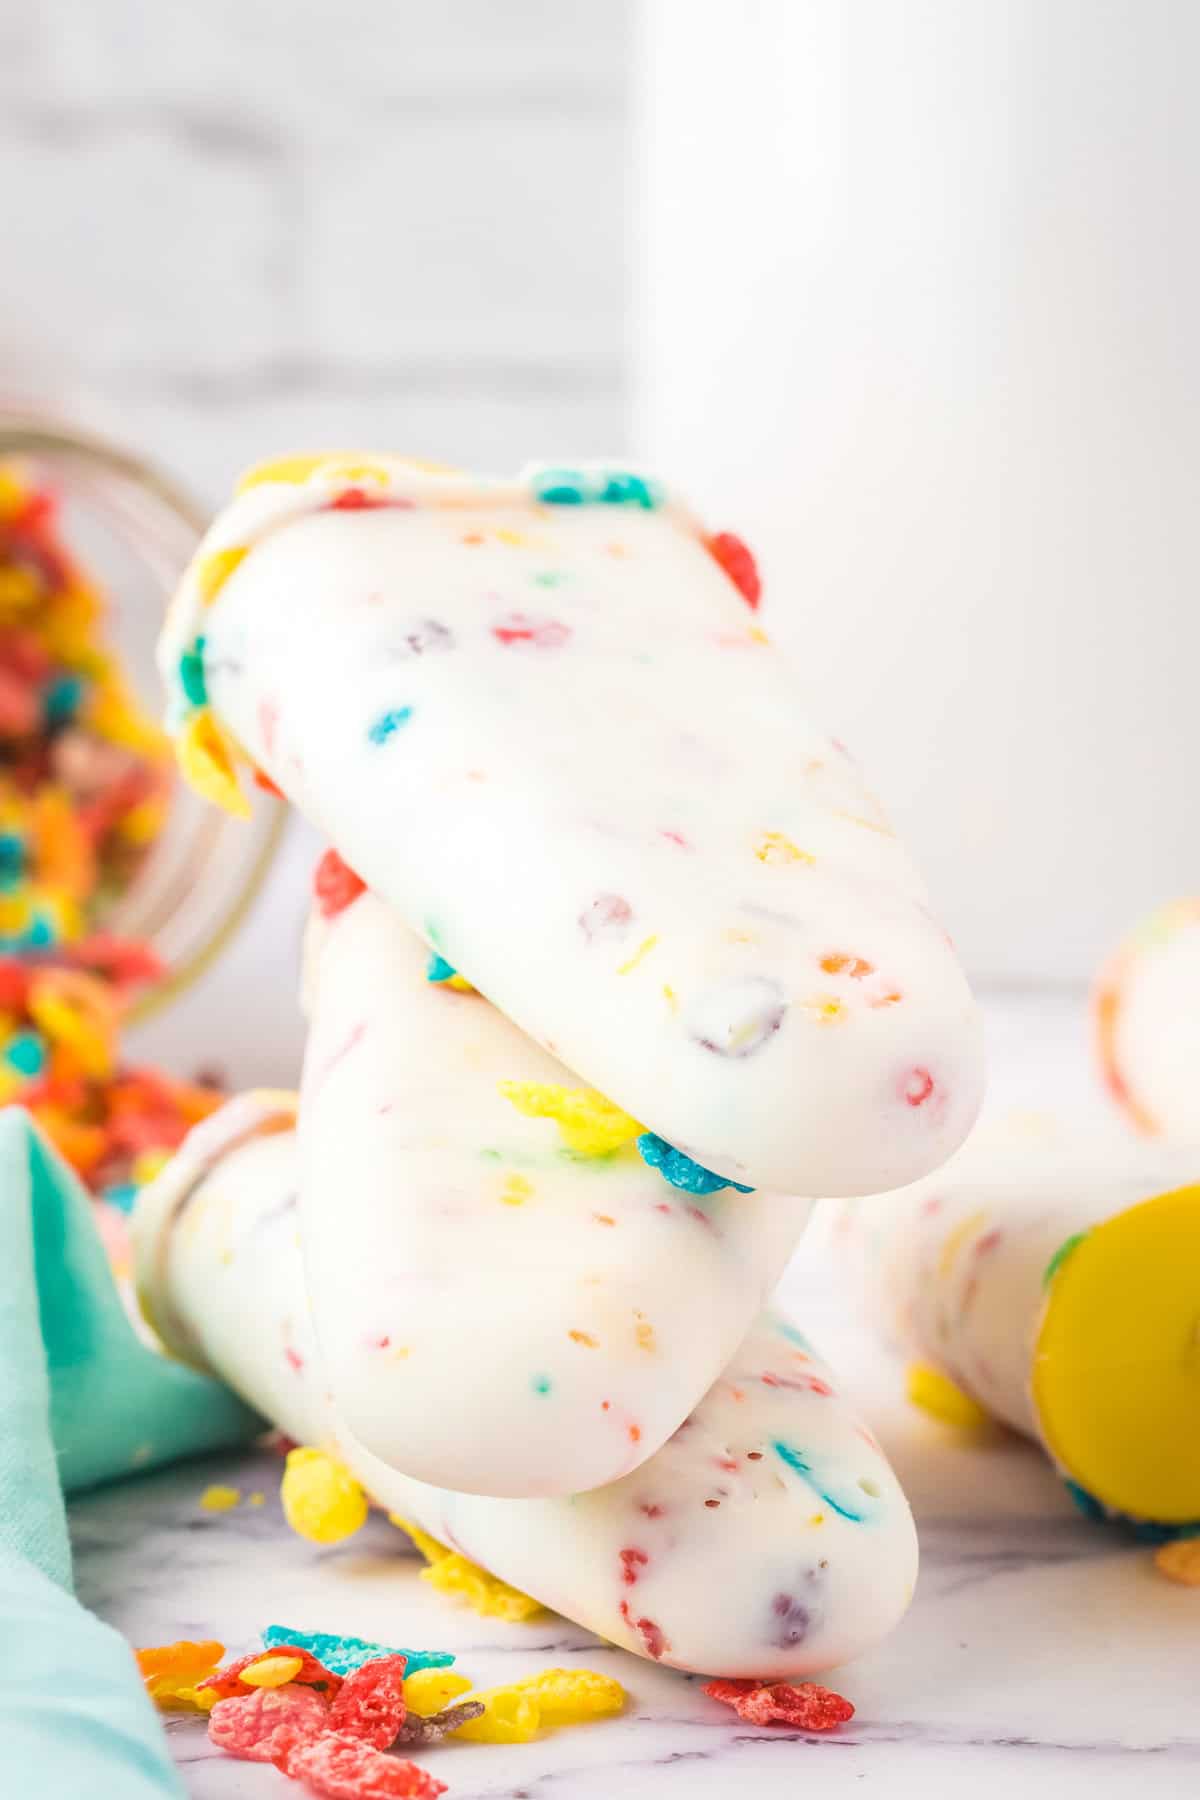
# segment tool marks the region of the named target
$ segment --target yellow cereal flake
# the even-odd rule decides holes
[[[261,1507],[265,1502],[266,1497],[264,1492],[259,1491],[253,1491],[248,1497],[248,1504],[252,1507]]]
[[[568,1149],[582,1156],[601,1156],[613,1152],[642,1134],[645,1128],[595,1090],[531,1082],[501,1081],[499,1092],[525,1117],[555,1119]]]
[[[281,1485],[281,1497],[285,1516],[291,1528],[301,1536],[320,1544],[338,1543],[357,1532],[367,1520],[368,1508],[365,1492],[344,1465],[324,1451],[310,1447],[297,1447],[289,1452]]]
[[[211,1512],[224,1512],[236,1508],[242,1499],[241,1490],[235,1487],[219,1484],[214,1484],[207,1487],[202,1494],[199,1504],[202,1509]]]
[[[945,1423],[964,1429],[977,1429],[989,1423],[989,1415],[978,1402],[938,1369],[926,1363],[914,1362],[906,1369],[906,1391],[910,1402],[931,1416]]]
[[[1200,1537],[1180,1539],[1160,1545],[1154,1553],[1154,1563],[1160,1573],[1176,1583],[1190,1587],[1200,1587]]]
[[[798,863],[813,865],[816,859],[810,852],[803,850],[784,834],[777,831],[767,831],[755,847],[755,855],[760,862],[774,866]]]
[[[473,994],[477,991],[473,985],[467,978],[456,972],[437,985],[456,992],[467,994]]]
[[[195,568],[195,581],[198,594],[202,605],[209,606],[215,601],[222,587],[249,554],[249,546],[234,546],[209,552],[199,559]]]
[[[389,1522],[408,1536],[415,1547],[428,1563],[436,1563],[454,1554],[451,1548],[424,1531],[419,1525],[395,1513],[388,1513]]]
[[[456,1552],[428,1565],[420,1577],[440,1593],[458,1596],[473,1610],[482,1616],[498,1618],[512,1623],[521,1622],[537,1615],[543,1610],[539,1602],[492,1575]]]
[[[30,491],[29,483],[16,466],[0,464],[0,521],[11,519],[21,512],[28,502]]]
[[[624,975],[633,971],[656,946],[660,940],[656,933],[645,938],[631,957],[617,968],[618,975]]]
[[[626,1692],[617,1680],[588,1669],[550,1668],[510,1684],[513,1691],[531,1696],[537,1701],[543,1725],[564,1725],[620,1713],[626,1700]]]
[[[426,1533],[414,1523],[396,1514],[389,1514],[390,1521],[409,1536],[429,1565],[422,1573],[422,1578],[440,1592],[457,1595],[482,1616],[502,1618],[510,1622],[519,1622],[543,1611],[540,1603],[507,1584]]]
[[[515,1207],[524,1205],[526,1201],[533,1196],[535,1191],[533,1183],[517,1172],[507,1175],[500,1197],[504,1204]]]
[[[250,807],[236,775],[233,754],[225,737],[206,707],[192,713],[181,727],[176,742],[177,757],[183,775],[201,796],[234,815],[248,819],[251,815]]]
[[[114,745],[150,759],[167,759],[169,748],[165,734],[141,709],[124,674],[114,663],[104,658],[99,673],[86,699],[82,715],[83,722],[99,735]]]
[[[155,1148],[142,1151],[134,1158],[131,1171],[131,1179],[138,1188],[146,1185],[155,1178],[172,1158],[173,1152],[164,1148]]]
[[[171,1645],[138,1649],[135,1653],[148,1695],[156,1706],[163,1711],[196,1712],[209,1711],[218,1696],[210,1690],[197,1692],[198,1684],[213,1674],[225,1653],[225,1646],[215,1641],[194,1642],[182,1641]]]
[[[404,1695],[407,1711],[428,1718],[448,1706],[471,1689],[473,1682],[467,1677],[448,1669],[427,1668],[419,1670],[404,1680]]]
[[[298,1675],[304,1666],[303,1659],[299,1657],[269,1653],[243,1669],[238,1676],[239,1680],[249,1686],[260,1688],[276,1688],[284,1685]]]
[[[240,495],[267,483],[299,485],[307,481],[314,471],[330,460],[330,452],[319,452],[286,456],[263,460],[253,465],[241,475],[236,484],[235,493]]]
[[[647,1352],[653,1352],[656,1348],[656,1338],[654,1328],[644,1314],[638,1312],[634,1314],[636,1319],[634,1335],[638,1348]]]
[[[84,972],[61,968],[42,971],[29,983],[28,1008],[31,1019],[88,1079],[105,1080],[113,1074],[116,1062],[118,1024],[116,1003],[111,989],[101,980]]]
[[[541,1722],[541,1710],[535,1698],[510,1686],[472,1692],[469,1699],[483,1703],[484,1713],[459,1726],[450,1736],[486,1743],[507,1744],[528,1742],[537,1735]]]

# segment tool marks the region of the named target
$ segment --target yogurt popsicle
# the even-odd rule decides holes
[[[428,955],[416,937],[371,894],[365,893],[310,935],[306,989],[311,1022],[300,1108],[300,1228],[308,1288],[327,1378],[342,1417],[366,1449],[406,1474],[454,1488],[507,1496],[567,1494],[616,1480],[659,1448],[721,1372],[775,1286],[807,1220],[811,1202],[735,1190],[694,1193],[673,1186],[638,1153],[638,1125],[578,1087],[574,1077],[480,996],[427,979]],[[566,1132],[553,1118],[529,1115],[548,1106],[570,1114]]]
[[[1200,898],[1174,901],[1143,923],[1117,950],[1097,982],[1093,1006],[1097,1050],[1106,1086],[1127,1118],[1143,1133],[1200,1142]]]
[[[170,1351],[220,1375],[293,1438],[328,1449],[352,1469],[375,1499],[557,1611],[637,1654],[694,1672],[779,1679],[807,1676],[866,1651],[898,1624],[912,1594],[917,1558],[915,1531],[904,1495],[878,1446],[837,1392],[834,1379],[789,1322],[764,1314],[685,1424],[641,1468],[608,1486],[574,1498],[496,1499],[451,1492],[410,1479],[365,1452],[328,1396],[295,1239],[297,1157],[285,1097],[246,1095],[194,1131],[175,1160],[140,1198],[134,1228],[142,1301]]]
[[[900,1186],[939,1165],[966,1135],[981,1096],[981,1049],[973,1003],[951,947],[927,909],[925,890],[846,752],[806,719],[793,675],[754,620],[758,589],[749,553],[726,534],[711,538],[645,479],[618,470],[532,471],[509,482],[432,472],[397,459],[300,459],[259,469],[212,527],[172,609],[159,650],[184,766],[210,791],[238,801],[232,756],[243,752],[333,843],[374,892],[519,1026],[592,1086],[702,1166],[742,1183],[786,1193],[868,1193]]]
[[[1200,1165],[1193,1151],[1096,1140],[1096,1133],[1025,1125],[979,1133],[942,1173],[879,1206],[840,1204],[833,1229],[859,1273],[866,1310],[994,1416],[1040,1441],[1084,1507],[1167,1526],[1200,1522],[1200,1336]]]

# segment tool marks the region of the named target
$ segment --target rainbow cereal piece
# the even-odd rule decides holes
[[[1143,1134],[1200,1143],[1200,898],[1183,898],[1162,908],[1127,937],[1102,970],[1093,993],[1094,1040],[1105,1086],[1128,1120]]]
[[[300,1446],[289,1451],[281,1484],[281,1495],[285,1519],[297,1534],[319,1544],[339,1543],[360,1530],[367,1520],[368,1506],[363,1489],[341,1462],[320,1449]]]
[[[570,1088],[561,1085],[530,1082],[504,1081],[499,1084],[502,1095],[525,1117],[554,1119],[558,1124],[567,1148],[581,1156],[601,1156],[617,1150],[643,1134],[642,1126],[602,1096],[590,1089]]]
[[[11,463],[0,463],[0,953],[24,954],[79,940],[132,881],[148,848],[163,826],[173,778],[168,740],[139,710],[122,671],[105,639],[106,606],[99,592],[68,553],[58,532],[56,499]]]
[[[135,1654],[149,1697],[161,1711],[206,1712],[214,1702],[199,1690],[199,1684],[211,1675],[225,1653],[225,1646],[216,1641],[180,1641],[170,1645],[138,1649]]]
[[[374,894],[435,951],[434,981],[461,976],[574,1073],[561,1085],[587,1087],[716,1178],[779,1193],[876,1193],[906,1184],[940,1165],[970,1129],[983,1088],[978,1022],[953,950],[929,913],[924,889],[848,755],[805,718],[793,674],[753,620],[761,586],[749,551],[728,533],[707,534],[659,485],[636,471],[607,465],[533,467],[512,481],[433,471],[400,458],[341,454],[262,469],[211,528],[169,614],[158,653],[182,760],[208,794],[238,806],[238,768],[260,769],[321,830]]]
[[[636,1122],[571,1081],[568,1072],[480,996],[464,998],[424,979],[425,946],[368,890],[310,933],[306,987],[311,1024],[304,1071],[299,1225],[316,1324],[334,1401],[363,1448],[405,1474],[445,1487],[523,1497],[581,1492],[621,1477],[660,1448],[733,1353],[807,1223],[809,1201],[706,1187],[675,1188],[639,1154]],[[455,1567],[430,1580],[468,1590],[475,1577]]]
[[[408,1535],[428,1563],[421,1577],[440,1592],[462,1598],[470,1608],[482,1616],[502,1618],[510,1622],[523,1622],[543,1610],[539,1602],[515,1589],[433,1538],[417,1525],[391,1513],[391,1522]]]
[[[1200,1359],[1196,1354],[1196,1272],[1200,1265],[1200,1154],[1183,1146],[1154,1146],[1019,1124],[980,1132],[940,1175],[881,1206],[841,1203],[834,1232],[858,1278],[865,1314],[891,1327],[928,1366],[909,1387],[919,1405],[961,1427],[992,1415],[1041,1443],[1085,1515],[1133,1520],[1136,1535],[1155,1539],[1194,1532],[1200,1525],[1200,1446],[1194,1426],[1200,1402]]]
[[[290,1437],[329,1445],[382,1508],[414,1523],[439,1553],[442,1545],[620,1647],[670,1667],[766,1680],[801,1680],[861,1652],[885,1637],[909,1604],[916,1567],[916,1539],[907,1505],[882,1452],[838,1391],[837,1381],[790,1322],[768,1313],[752,1327],[686,1421],[655,1453],[618,1479],[591,1491],[560,1496],[501,1498],[428,1486],[369,1455],[343,1420],[307,1305],[304,1269],[288,1197],[295,1192],[300,1163],[293,1133],[252,1134],[253,1105],[244,1096],[202,1126],[139,1202],[135,1229],[140,1293],[168,1346],[220,1375]],[[555,1702],[543,1692],[517,1690],[499,1729],[523,1737]],[[413,947],[413,989],[460,1015],[491,1010],[424,987],[419,947]],[[338,1666],[324,1643],[284,1628],[263,1634],[268,1647],[314,1643],[325,1666]],[[496,1114],[534,1130],[495,1091],[493,1071],[483,1068],[478,1080]],[[576,1183],[603,1177],[604,1159],[566,1162]],[[602,1710],[607,1690],[592,1687],[562,1704]],[[257,1103],[264,1128],[278,1115],[278,1101]],[[338,917],[339,931],[368,903],[362,899]]]

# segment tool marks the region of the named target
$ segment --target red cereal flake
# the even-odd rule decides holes
[[[282,800],[286,799],[284,793],[272,779],[262,770],[256,768],[253,773],[253,781],[256,786],[273,797]]]
[[[445,1790],[445,1785],[412,1763],[383,1753],[360,1739],[343,1732],[328,1731],[313,1739],[302,1739],[294,1744],[284,1742],[275,1765],[325,1800],[436,1800]]]
[[[732,1707],[743,1720],[757,1726],[782,1725],[805,1731],[818,1732],[830,1730],[854,1717],[855,1706],[839,1694],[815,1683],[789,1684],[785,1683],[767,1684],[741,1679],[717,1679],[706,1684],[702,1690],[707,1696]]]
[[[209,1737],[214,1744],[237,1759],[273,1763],[284,1747],[310,1740],[328,1728],[329,1709],[325,1700],[312,1688],[291,1683],[278,1688],[252,1689],[218,1701],[209,1717]]]
[[[923,1067],[915,1067],[908,1076],[902,1089],[903,1097],[910,1107],[918,1108],[925,1104],[934,1093],[935,1083],[929,1071]]]
[[[406,1711],[403,1682],[408,1659],[402,1653],[366,1661],[346,1679],[329,1713],[330,1729],[364,1741],[379,1750],[387,1749],[394,1743],[405,1721]]]
[[[540,649],[557,649],[565,645],[571,636],[571,628],[562,622],[551,618],[533,618],[521,612],[514,612],[492,625],[492,634],[502,645],[509,646],[524,644]]]
[[[751,609],[757,609],[761,597],[762,583],[753,554],[742,540],[732,532],[721,532],[708,537],[705,541],[706,548],[734,584]]]
[[[197,1685],[201,1688],[217,1692],[221,1699],[257,1690],[240,1680],[241,1672],[266,1657],[290,1657],[298,1659],[302,1665],[289,1684],[323,1688],[326,1700],[335,1699],[342,1685],[342,1678],[330,1671],[303,1647],[287,1644],[273,1645],[268,1649],[259,1649],[246,1654]]]
[[[314,875],[314,891],[320,913],[324,918],[332,918],[344,910],[365,891],[366,884],[343,860],[333,848],[322,856]]]

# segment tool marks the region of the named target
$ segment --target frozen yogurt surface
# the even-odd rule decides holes
[[[237,764],[246,760],[288,796],[421,939],[575,1075],[702,1167],[756,1188],[791,1194],[858,1194],[895,1188],[936,1168],[967,1134],[983,1083],[979,1031],[967,984],[917,875],[846,750],[811,722],[798,674],[772,646],[757,617],[758,581],[749,552],[727,533],[709,537],[652,483],[625,470],[533,470],[511,482],[434,472],[396,458],[294,459],[256,471],[210,531],[169,616],[160,651],[184,765],[205,789],[238,805]]]

